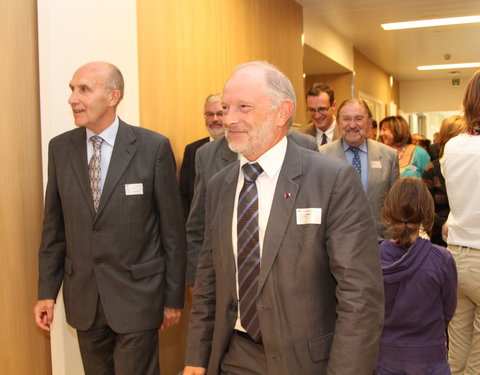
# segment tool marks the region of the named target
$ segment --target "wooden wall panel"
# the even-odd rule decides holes
[[[394,101],[398,108],[400,106],[399,87],[398,82],[394,81],[393,87],[390,86],[390,75],[369,59],[362,54],[358,50],[354,49],[355,81],[355,95],[358,96],[358,92],[360,91],[381,101],[386,105],[392,101]]]
[[[203,112],[204,99],[208,94],[221,92],[224,84],[237,64],[253,60],[266,60],[278,66],[291,79],[299,99],[298,113],[304,113],[303,92],[303,49],[301,44],[302,24],[302,9],[294,0],[178,0],[174,1],[160,0],[155,1],[137,0],[138,14],[139,46],[140,108],[141,126],[155,130],[170,137],[177,161],[181,162],[185,145],[207,135],[204,125]]]
[[[181,162],[185,145],[207,135],[204,125],[203,106],[206,95],[222,92],[224,84],[237,64],[255,60],[266,60],[278,66],[292,80],[298,99],[297,114],[304,117],[303,82],[303,48],[301,43],[302,25],[302,8],[293,0],[155,0],[137,0],[139,60],[140,112],[141,126],[157,131],[169,137],[178,163]],[[187,305],[181,325],[162,333],[160,340],[162,374],[175,374],[183,368],[185,340],[190,304],[190,298],[186,297]]]
[[[2,306],[2,318],[0,322],[0,372],[5,375],[51,374],[49,338],[34,325],[32,309],[36,300],[37,284],[37,255],[42,215],[42,187],[39,110],[36,16],[36,0],[0,0],[0,40],[2,58],[0,106],[0,183],[2,190],[0,197],[0,252],[2,261],[0,263],[0,302]]]

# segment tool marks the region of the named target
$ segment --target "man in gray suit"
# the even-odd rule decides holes
[[[158,133],[126,124],[116,116],[116,109],[123,96],[123,77],[115,66],[101,61],[84,65],[76,71],[70,83],[72,92],[69,101],[78,128],[60,135],[51,140],[49,147],[49,164],[42,238],[39,253],[39,281],[38,300],[34,308],[35,322],[41,328],[49,332],[53,317],[54,303],[63,280],[65,310],[68,323],[76,329],[86,375],[111,374],[123,375],[142,374],[159,374],[158,349],[158,328],[164,329],[179,322],[184,299],[185,238],[181,200],[176,179],[174,158],[168,139]]]
[[[196,173],[194,189],[194,197],[192,201],[191,210],[188,218],[186,231],[187,233],[187,260],[186,283],[191,294],[193,293],[196,272],[198,261],[198,257],[204,240],[205,218],[205,201],[206,187],[209,180],[219,171],[228,165],[238,160],[238,154],[230,149],[226,137],[221,138],[203,146],[197,150],[195,163],[196,167]],[[298,145],[307,149],[318,151],[318,145],[313,137],[299,132],[295,130],[289,130],[286,136]]]
[[[320,148],[322,154],[336,157],[354,164],[355,153],[358,153],[360,177],[374,217],[378,238],[390,238],[381,220],[381,213],[385,199],[391,187],[399,177],[399,164],[397,154],[394,149],[376,141],[367,138],[372,121],[371,111],[365,101],[353,98],[343,101],[338,110],[338,125],[342,139]]]
[[[223,94],[224,124],[229,147],[240,154],[240,159],[221,170],[207,183],[205,239],[199,258],[187,344],[185,375],[212,374],[239,374],[311,375],[315,374],[370,375],[374,367],[383,318],[383,283],[373,219],[359,179],[353,167],[344,161],[324,156],[300,147],[286,137],[295,109],[295,94],[289,79],[274,67],[264,62],[254,62],[239,66],[225,85]]]

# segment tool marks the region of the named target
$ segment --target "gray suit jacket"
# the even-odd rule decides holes
[[[263,244],[257,307],[269,374],[284,375],[370,375],[375,365],[377,349],[382,327],[384,306],[383,283],[374,223],[365,194],[355,170],[348,163],[301,148],[289,140],[286,155],[278,180]],[[239,166],[237,161],[216,174],[208,184],[206,203],[206,222],[205,241],[200,255],[187,343],[186,365],[208,367],[208,375],[219,375],[219,364],[230,340],[237,316],[236,270],[232,246],[231,228]],[[298,210],[304,208],[321,208],[321,223],[298,224]]]
[[[175,162],[168,139],[158,133],[128,125],[120,120],[118,131],[98,210],[95,215],[89,182],[86,147],[86,132],[84,128],[77,128],[53,138],[49,145],[49,163],[42,240],[39,253],[39,299],[55,299],[63,280],[64,286],[64,298],[67,321],[74,327],[81,330],[87,330],[94,320],[98,299],[100,295],[107,320],[112,329],[120,333],[138,332],[159,327],[162,321],[164,307],[182,308],[184,299],[185,239],[183,213],[175,171]],[[142,184],[143,194],[133,195],[126,194],[126,184]]]
[[[195,166],[196,166],[196,173],[194,191],[194,197],[192,202],[186,227],[187,233],[187,268],[186,285],[193,285],[195,281],[195,275],[198,261],[198,257],[202,246],[204,237],[205,205],[205,195],[207,183],[215,174],[226,166],[236,161],[238,157],[236,153],[231,150],[225,137],[221,138],[213,142],[208,143],[197,150]],[[318,146],[314,138],[292,129],[286,136],[300,146],[311,150],[318,151]]]
[[[381,213],[386,196],[393,185],[399,177],[399,167],[397,154],[394,149],[379,142],[367,139],[368,163],[368,181],[366,193],[375,222],[378,238],[390,238],[389,234],[383,224],[381,218]],[[346,160],[341,139],[327,145],[324,145],[319,149],[320,153]]]

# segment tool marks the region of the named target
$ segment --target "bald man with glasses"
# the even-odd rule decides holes
[[[319,146],[332,142],[340,138],[334,114],[336,107],[336,102],[334,98],[334,92],[332,88],[323,83],[314,83],[308,90],[306,95],[307,111],[310,117],[310,122],[304,132],[315,137]]]

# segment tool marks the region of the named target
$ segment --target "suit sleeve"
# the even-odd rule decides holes
[[[337,313],[334,337],[329,360],[327,375],[370,375],[376,364],[377,351],[382,330],[384,310],[383,280],[374,221],[364,192],[359,179],[352,166],[346,164],[340,168],[335,180],[326,218],[326,243],[331,272],[336,281]]]
[[[215,321],[216,291],[216,278],[213,261],[212,248],[212,239],[211,220],[213,213],[210,195],[206,198],[208,207],[205,222],[205,240],[201,249],[200,255],[198,260],[197,281],[194,294],[188,332],[185,364],[189,366],[207,367],[210,355]]]
[[[54,146],[52,140],[49,145],[48,170],[48,180],[45,197],[45,206],[43,224],[42,237],[39,252],[39,270],[38,299],[56,299],[59,290],[63,280],[64,270],[64,262],[66,251],[66,239],[62,206],[60,195],[57,186]]]
[[[176,170],[174,156],[169,141],[165,139],[160,142],[156,160],[155,187],[155,198],[160,218],[160,229],[163,248],[165,252],[166,266],[164,297],[164,306],[171,308],[183,308],[184,300],[185,274],[186,246],[184,219],[183,211],[176,176]]]
[[[205,206],[206,184],[203,171],[203,166],[201,156],[201,152],[197,152],[195,165],[196,171],[194,190],[194,195],[191,206],[190,213],[188,218],[186,227],[187,239],[187,264],[186,285],[194,285],[199,254],[204,240],[205,220]]]
[[[390,184],[390,188],[392,187],[394,183],[398,180],[400,176],[399,165],[398,156],[397,158],[396,152],[394,156],[392,159],[391,165]]]
[[[457,272],[455,262],[453,257],[449,253],[449,256],[444,268],[445,277],[444,282],[442,288],[442,293],[443,307],[445,318],[445,326],[447,327],[454,314],[456,308],[457,300]]]
[[[188,217],[190,206],[189,182],[190,168],[192,167],[191,158],[191,154],[187,146],[185,149],[181,166],[179,182],[180,186],[180,192],[183,206],[185,215],[185,217]]]

